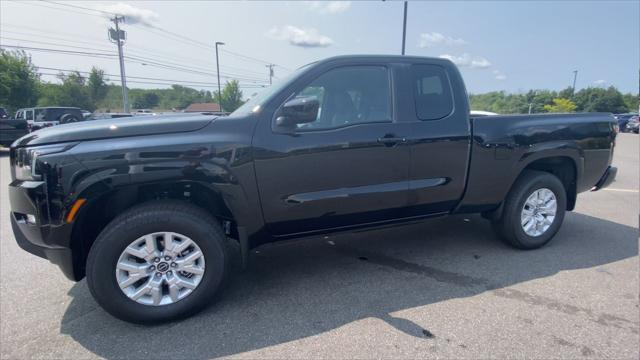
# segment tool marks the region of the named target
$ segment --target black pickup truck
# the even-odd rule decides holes
[[[611,164],[617,130],[613,115],[601,113],[470,117],[467,93],[459,71],[449,60],[406,56],[343,56],[306,65],[281,82],[263,91],[227,117],[208,116],[137,118],[83,122],[39,130],[16,141],[10,151],[12,181],[9,187],[13,231],[19,246],[58,265],[67,277],[76,281],[86,276],[89,289],[99,304],[116,317],[134,322],[159,322],[186,316],[204,307],[220,289],[233,264],[245,264],[251,248],[285,239],[381,226],[456,213],[481,213],[494,224],[500,238],[520,249],[535,249],[550,241],[561,225],[566,211],[574,208],[578,193],[608,186],[617,172]]]

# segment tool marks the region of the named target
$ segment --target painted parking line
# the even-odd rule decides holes
[[[621,189],[609,188],[605,188],[601,190],[609,191],[626,192],[638,193],[639,191],[640,190],[626,189]]]

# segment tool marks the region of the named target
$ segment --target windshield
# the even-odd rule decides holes
[[[259,109],[261,105],[273,95],[277,93],[284,88],[294,79],[308,68],[312,64],[308,64],[303,66],[281,79],[277,81],[272,85],[259,91],[259,92],[255,94],[241,106],[229,115],[231,116],[245,116]]]

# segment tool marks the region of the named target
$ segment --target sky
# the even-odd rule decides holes
[[[128,34],[124,47],[126,71],[130,88],[162,88],[178,79],[182,85],[215,91],[217,85],[214,42],[223,42],[219,55],[221,82],[237,77],[246,96],[269,83],[269,64],[274,64],[274,82],[301,65],[331,56],[346,54],[401,54],[403,3],[399,1],[295,2],[81,1],[17,1],[1,0],[0,5],[0,46],[17,46],[81,52],[94,54],[53,53],[49,50],[28,50],[46,80],[55,81],[56,69],[89,71],[93,65],[104,70],[110,81],[119,83],[119,69],[116,46],[108,41],[107,30],[113,24],[107,19],[113,12],[127,15],[122,27]],[[482,93],[490,91],[524,92],[530,89],[547,89],[558,90],[571,86],[575,69],[577,73],[576,88],[613,85],[623,92],[638,93],[640,60],[640,0],[629,1],[408,1],[406,53],[412,55],[450,58],[460,67],[470,93]]]

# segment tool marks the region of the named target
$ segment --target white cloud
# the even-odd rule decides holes
[[[467,44],[467,42],[460,38],[455,38],[448,36],[442,34],[437,32],[432,32],[430,33],[423,33],[419,35],[419,42],[418,46],[422,48],[432,47],[441,45],[446,46],[459,46]]]
[[[607,82],[608,81],[604,80],[600,79],[601,80],[597,80],[593,82],[595,85],[600,86],[605,86]]]
[[[322,14],[332,14],[341,13],[347,11],[351,5],[351,1],[310,1],[309,4],[309,9],[316,11]]]
[[[267,36],[279,40],[287,40],[291,45],[308,48],[315,47],[326,47],[333,44],[333,40],[327,36],[319,34],[317,30],[313,28],[305,28],[307,29],[299,28],[291,25],[287,25],[282,27],[275,27],[267,32]]]
[[[448,59],[458,66],[461,67],[468,67],[472,68],[485,69],[491,67],[491,63],[487,59],[483,57],[475,56],[473,57],[466,53],[462,54],[464,55],[458,56],[446,54],[440,55],[440,58]]]
[[[151,10],[139,8],[123,3],[118,3],[111,5],[105,6],[101,6],[99,9],[103,11],[120,15],[125,17],[125,23],[132,24],[141,24],[149,26],[153,25],[153,23],[157,21],[159,17],[157,13]]]
[[[495,75],[495,79],[501,81],[506,80],[507,76],[505,74],[498,70],[493,70],[493,74]]]

